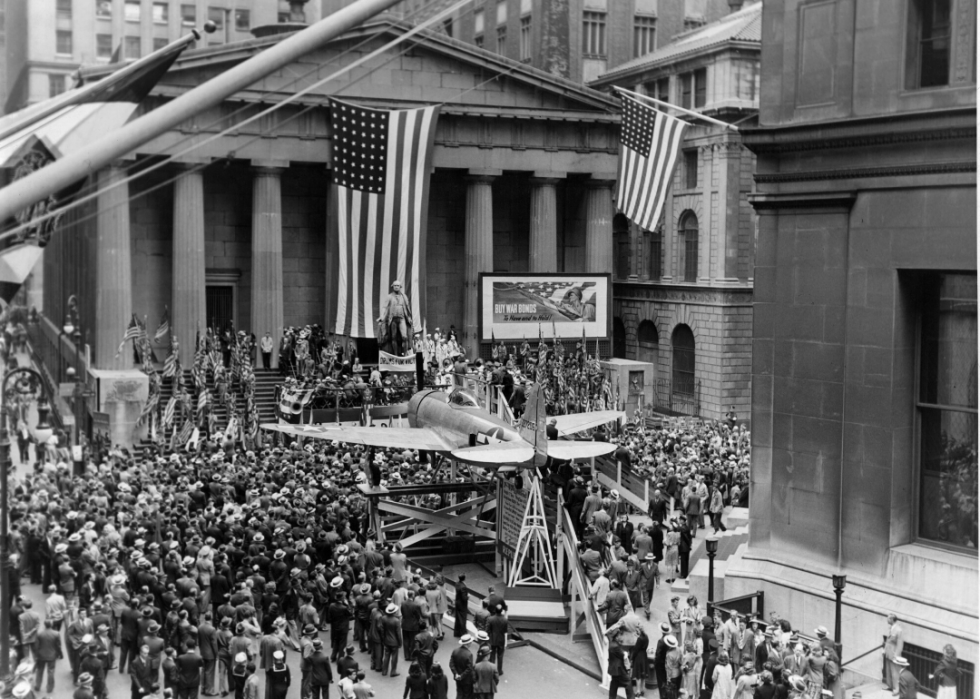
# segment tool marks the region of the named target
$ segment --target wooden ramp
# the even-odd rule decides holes
[[[508,606],[508,620],[515,629],[525,631],[535,631],[551,633],[568,633],[569,627],[568,613],[559,590],[541,587],[525,587],[506,587],[504,595]]]

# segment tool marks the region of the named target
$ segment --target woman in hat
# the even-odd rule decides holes
[[[936,699],[957,699],[957,684],[960,672],[958,666],[956,649],[950,644],[946,644],[943,649],[943,657],[939,662],[929,679],[935,678],[938,682]]]
[[[729,655],[723,650],[719,652],[717,663],[712,674],[713,687],[711,699],[732,699],[735,687],[733,679]]]
[[[822,646],[818,642],[810,643],[810,653],[806,660],[806,672],[805,677],[807,681],[807,688],[805,692],[805,699],[820,699],[824,684],[825,666],[827,662]]]

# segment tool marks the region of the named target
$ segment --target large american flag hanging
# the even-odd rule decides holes
[[[333,130],[333,180],[330,190],[331,246],[338,264],[334,280],[336,307],[335,333],[368,339],[376,336],[374,324],[394,280],[402,281],[404,294],[410,299],[414,322],[420,324],[424,319],[426,220],[433,139],[439,107],[391,111],[370,109],[331,99],[331,115]]]
[[[627,217],[643,229],[654,230],[658,222],[687,124],[624,94],[624,111],[622,119],[619,169],[617,195],[617,206]]]

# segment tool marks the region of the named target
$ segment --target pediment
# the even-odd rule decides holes
[[[382,106],[401,107],[444,102],[452,110],[535,116],[563,113],[564,119],[580,113],[584,120],[607,119],[619,113],[618,102],[597,91],[434,32],[422,32],[317,87],[296,100],[300,104],[325,103],[330,96]],[[407,32],[411,27],[391,20],[376,20],[352,31],[279,70],[267,75],[229,100],[275,103],[332,75]],[[197,86],[291,35],[282,35],[187,51],[155,88],[153,96],[174,97]],[[105,70],[88,72],[94,77]]]

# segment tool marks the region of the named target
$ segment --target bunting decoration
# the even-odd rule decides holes
[[[163,316],[154,336],[154,340],[158,342],[162,340],[170,331],[170,325],[169,310],[167,306],[165,307]]]

